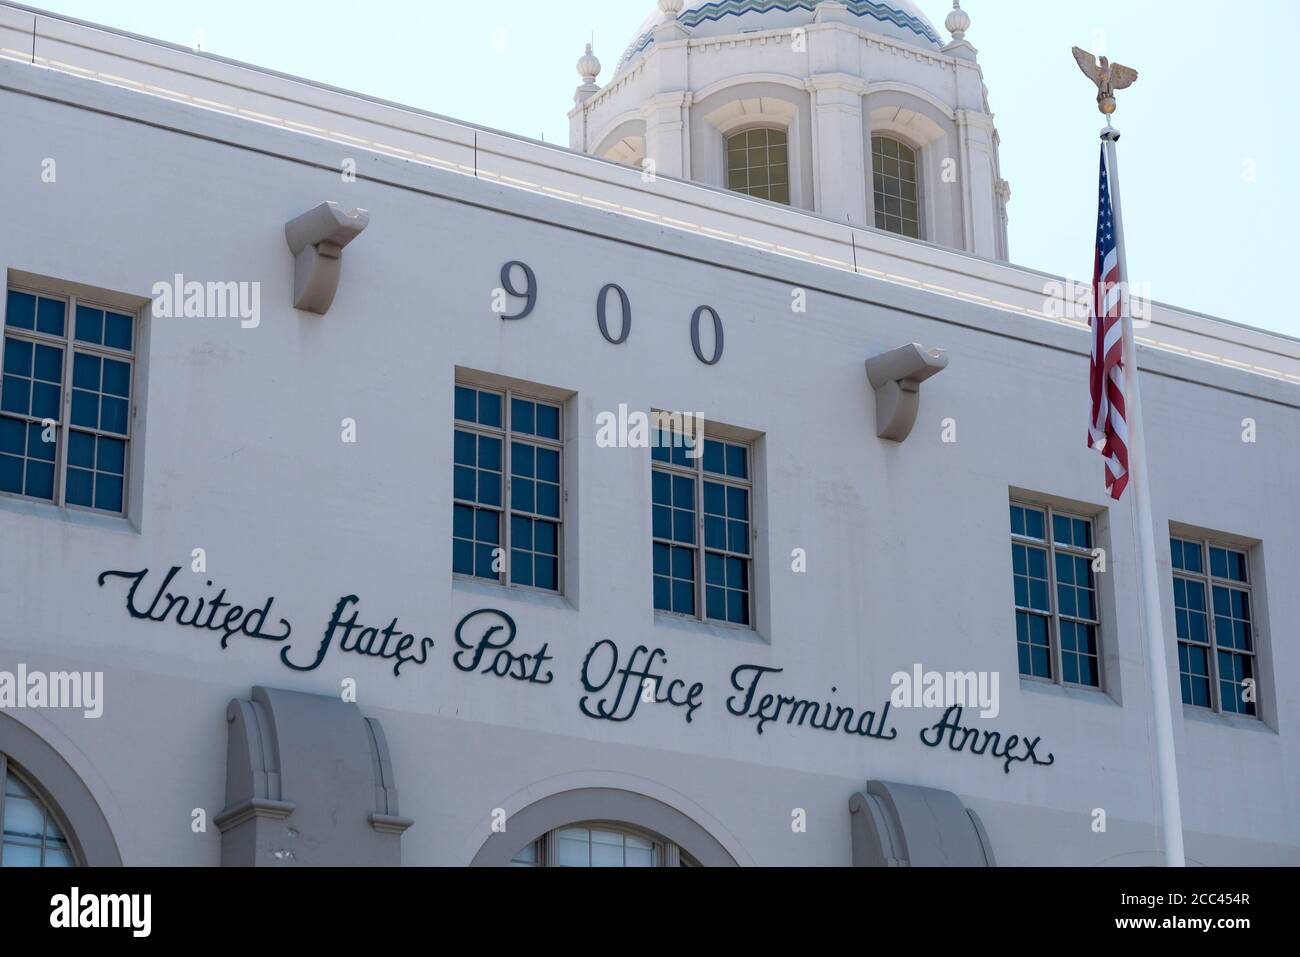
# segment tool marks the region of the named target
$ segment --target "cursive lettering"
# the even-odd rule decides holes
[[[246,609],[242,606],[229,603],[225,600],[227,592],[223,587],[217,595],[206,598],[174,594],[168,590],[183,568],[174,565],[161,581],[149,606],[142,610],[136,603],[136,593],[150,572],[147,568],[137,572],[105,571],[98,576],[98,587],[103,587],[107,578],[120,578],[132,582],[126,597],[126,609],[132,618],[162,623],[171,620],[182,626],[222,633],[221,648],[226,649],[232,636],[239,634],[252,638],[280,642],[288,639],[292,630],[288,621],[282,618],[278,621],[284,631],[280,634],[269,634],[265,632],[266,621],[270,617],[275,598],[268,598],[260,608]],[[226,612],[218,621],[218,614],[223,608]],[[207,580],[206,587],[213,588],[213,581]]]

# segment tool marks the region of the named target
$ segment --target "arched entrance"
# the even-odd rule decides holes
[[[7,797],[0,799],[0,814],[6,822],[16,820],[12,852],[7,845],[0,853],[0,864],[21,857],[30,862],[34,850],[40,864],[64,864],[63,848],[70,850],[71,863],[89,866],[122,866],[121,855],[103,812],[86,785],[69,764],[40,736],[10,716],[0,713],[0,782]],[[39,815],[42,823],[40,835],[28,832],[32,829],[23,822],[34,821]],[[11,805],[6,813],[3,807],[6,798]]]
[[[695,864],[702,866],[736,866],[737,862],[719,841],[693,819],[659,800],[634,792],[611,788],[579,788],[550,795],[513,814],[507,821],[507,830],[489,838],[471,861],[471,866],[507,866],[531,845],[540,845],[537,863],[559,864],[561,855],[579,854],[584,836],[589,845],[589,860],[610,860],[614,854],[616,836],[621,836],[623,860],[640,859],[649,843],[658,865]]]

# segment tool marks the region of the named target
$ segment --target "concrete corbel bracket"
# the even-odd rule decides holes
[[[916,342],[867,360],[865,365],[869,381],[876,394],[877,433],[880,438],[898,442],[904,441],[910,434],[915,424],[919,408],[919,396],[920,384],[945,369],[948,364],[948,356],[941,350],[927,350]]]
[[[321,204],[287,223],[285,229],[288,245],[295,258],[294,308],[323,316],[328,312],[336,293],[341,272],[342,250],[366,228],[369,222],[369,212],[363,209],[356,209],[346,212],[334,201]]]

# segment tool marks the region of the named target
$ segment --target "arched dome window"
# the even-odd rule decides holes
[[[921,238],[920,221],[920,198],[918,192],[918,158],[916,150],[899,140],[889,136],[873,135],[871,140],[875,222],[878,228],[912,238]]]
[[[737,132],[727,137],[727,185],[730,190],[788,205],[791,201],[788,132],[784,129],[761,127]]]
[[[49,806],[21,776],[4,755],[0,753],[0,819],[3,823],[0,839],[0,867],[70,867],[77,863],[62,827]]]
[[[588,822],[564,827],[552,831],[521,849],[511,860],[510,867],[662,867],[696,866],[676,845],[657,836],[621,825],[601,822]]]

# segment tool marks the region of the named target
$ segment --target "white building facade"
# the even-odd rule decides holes
[[[1207,865],[1300,863],[1300,781],[1292,573],[1300,559],[1300,517],[1290,489],[1300,446],[1300,342],[1153,302],[1138,333],[1167,639],[1164,660],[1148,662],[1141,638],[1132,507],[1106,500],[1100,457],[1085,447],[1087,324],[1064,282],[1010,264],[996,136],[963,10],[948,18],[949,41],[908,3],[665,3],[601,90],[585,57],[569,151],[30,9],[0,4],[1,268],[6,278],[0,411],[0,864],[812,865],[1138,865],[1159,863],[1148,668],[1170,681],[1188,860]]]

